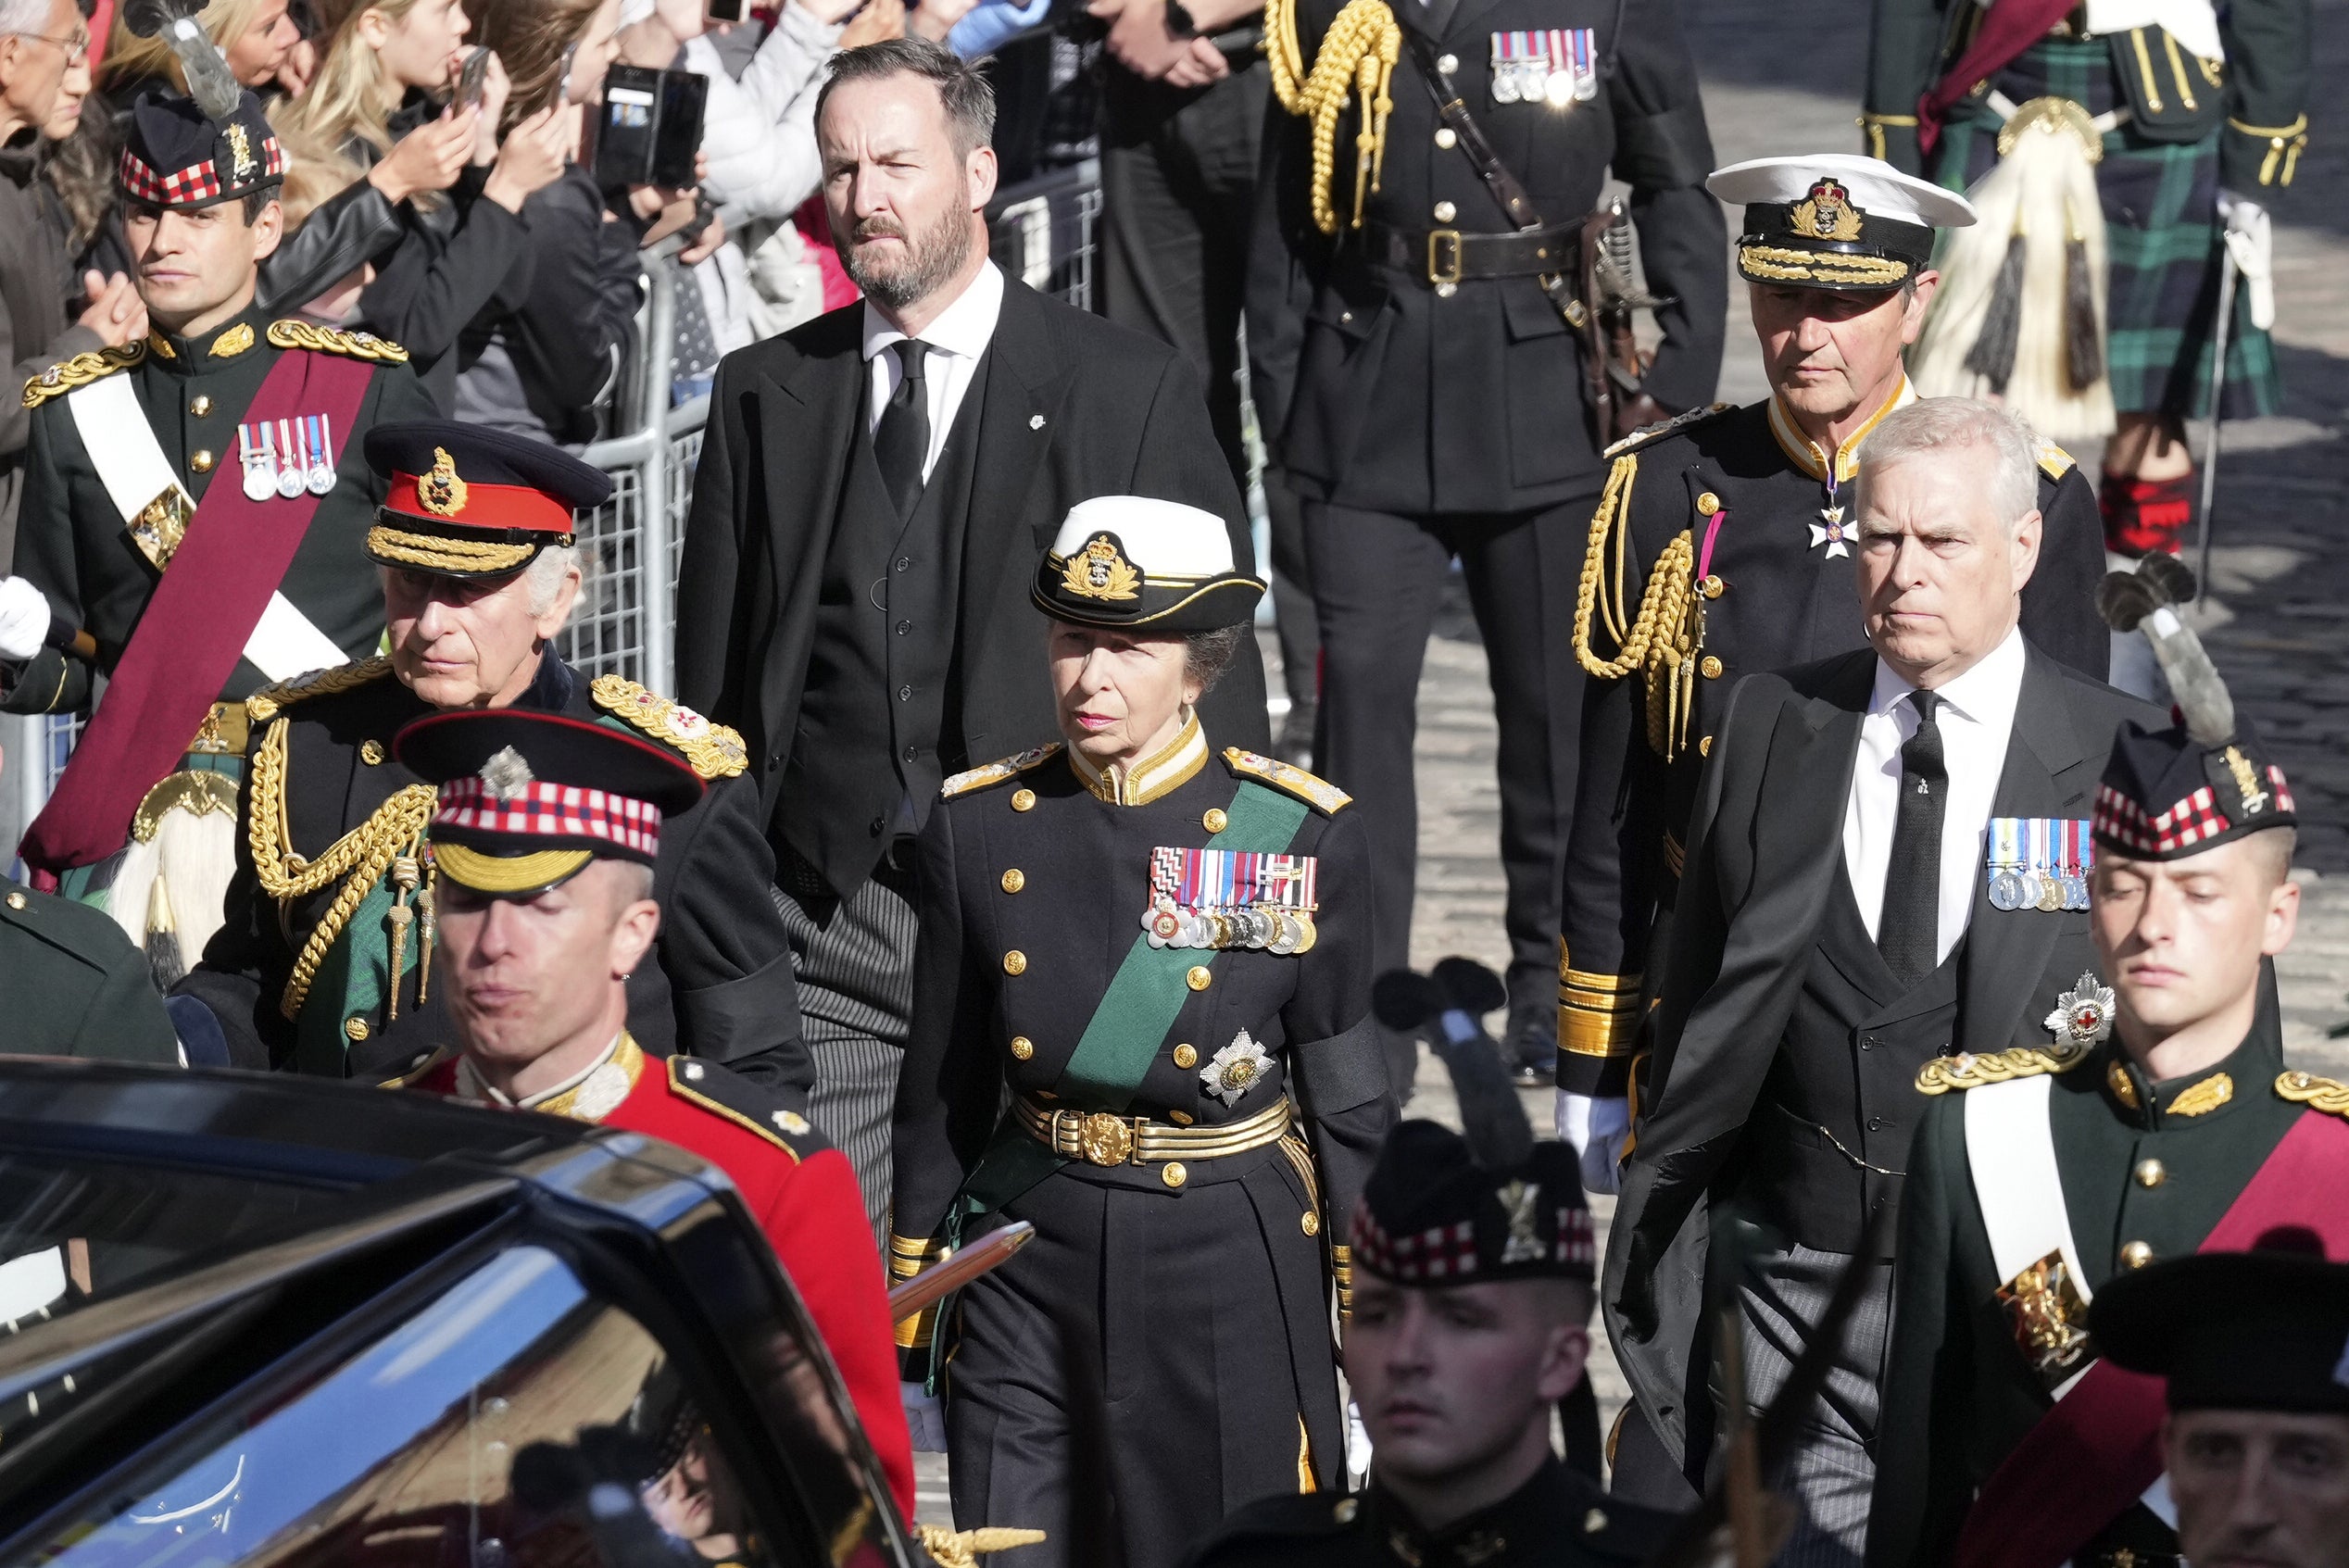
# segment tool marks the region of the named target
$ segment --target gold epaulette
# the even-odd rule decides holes
[[[605,674],[595,679],[589,692],[597,705],[681,753],[704,781],[741,775],[748,767],[747,748],[740,734],[620,675]]]
[[[2304,1105],[2319,1111],[2349,1119],[2349,1086],[2337,1080],[2297,1071],[2288,1071],[2279,1075],[2274,1084],[2275,1092],[2286,1101]]]
[[[27,409],[35,409],[53,398],[63,396],[99,379],[140,363],[148,352],[146,342],[143,340],[119,347],[107,347],[79,354],[51,367],[26,382],[21,400]]]
[[[397,343],[362,332],[348,332],[297,319],[283,319],[271,322],[266,335],[270,345],[282,349],[304,349],[331,353],[373,362],[405,364],[409,360],[408,351]]]
[[[316,671],[268,686],[247,697],[245,703],[248,725],[267,724],[285,707],[308,698],[335,695],[362,686],[390,674],[392,667],[388,658],[379,657]]]
[[[1934,1059],[1920,1070],[1915,1084],[1919,1093],[1934,1097],[1953,1090],[1961,1091],[2038,1075],[2066,1073],[2079,1066],[2093,1054],[2091,1045],[2075,1041],[2065,1041],[2045,1047],[2011,1048],[2004,1051],[1977,1054],[1965,1053]]]
[[[1727,402],[1716,402],[1639,429],[1606,447],[1602,456],[1612,458],[1638,450],[1664,436],[1733,410],[1738,405]]]
[[[1053,742],[986,765],[956,773],[942,782],[940,799],[950,799],[1008,781],[1052,758],[1063,749],[1061,743]]]
[[[2038,442],[2037,459],[2039,466],[2051,481],[2060,481],[2064,475],[2077,466],[2075,458],[2063,447],[2042,438]]]
[[[1350,802],[1350,795],[1311,772],[1288,762],[1235,747],[1226,747],[1222,755],[1232,772],[1270,785],[1304,801],[1326,815],[1333,815]]]

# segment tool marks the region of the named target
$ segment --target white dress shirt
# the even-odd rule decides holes
[[[1936,714],[1948,777],[1941,833],[1936,960],[1944,961],[1964,934],[1984,873],[1986,834],[2014,724],[2026,660],[2024,642],[2017,627],[1987,657],[1936,691],[1941,701]],[[1869,708],[1865,717],[1844,818],[1842,843],[1847,872],[1864,924],[1873,939],[1878,934],[1899,809],[1902,747],[1916,732],[1920,719],[1908,695],[1915,689],[1879,658]]]
[[[991,261],[983,265],[965,290],[918,335],[930,351],[924,359],[929,439],[923,470],[925,483],[941,453],[978,364],[995,332],[1004,295],[1003,275]],[[876,428],[904,373],[898,354],[883,351],[904,340],[906,335],[889,324],[868,298],[864,305],[861,353],[872,372],[867,431]]]

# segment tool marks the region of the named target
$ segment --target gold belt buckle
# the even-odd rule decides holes
[[[1437,229],[1429,232],[1426,244],[1426,268],[1428,282],[1435,285],[1457,284],[1463,274],[1463,250],[1461,232],[1451,229]]]
[[[1127,1163],[1133,1156],[1136,1142],[1133,1127],[1127,1121],[1107,1112],[1093,1112],[1084,1116],[1076,1127],[1077,1150],[1087,1161],[1098,1166],[1110,1167]]]

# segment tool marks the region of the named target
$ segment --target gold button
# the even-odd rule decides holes
[[[1695,507],[1702,516],[1711,517],[1722,510],[1722,504],[1715,494],[1709,492],[1701,493]]]
[[[364,1018],[354,1016],[346,1020],[343,1030],[349,1039],[355,1042],[364,1041],[370,1037],[371,1031],[370,1025]]]
[[[359,756],[363,763],[371,766],[382,764],[385,759],[385,750],[378,740],[370,739],[363,742],[359,749]]]
[[[1179,1110],[1171,1110],[1166,1112],[1169,1121],[1178,1125],[1187,1126],[1193,1123],[1194,1118],[1188,1114]]]
[[[197,418],[208,417],[213,408],[213,401],[208,395],[200,394],[192,398],[189,410],[192,415]]]
[[[1433,208],[1433,217],[1438,222],[1448,223],[1456,218],[1456,206],[1448,200],[1436,203]]]
[[[1434,134],[1435,144],[1439,148],[1449,150],[1456,144],[1457,139],[1456,134],[1449,126],[1437,129]]]
[[[1036,796],[1031,789],[1022,788],[1015,791],[1011,799],[1011,808],[1017,812],[1024,812],[1030,810],[1036,803]]]
[[[1027,959],[1023,951],[1014,949],[1006,952],[1002,960],[1002,968],[1007,974],[1016,976],[1023,974],[1027,967]]]
[[[1164,1185],[1170,1188],[1179,1189],[1185,1185],[1187,1175],[1186,1167],[1179,1161],[1170,1161],[1162,1168],[1162,1179]]]
[[[1724,593],[1726,584],[1718,574],[1708,574],[1700,581],[1700,589],[1705,598],[1717,599]]]
[[[1718,657],[1708,655],[1702,660],[1700,667],[1703,676],[1708,679],[1717,679],[1723,672],[1725,667]]]
[[[22,891],[12,891],[6,895],[6,907],[15,910],[21,910],[28,907],[27,896]]]
[[[1708,734],[1701,737],[1698,747],[1701,758],[1709,757],[1710,750],[1714,737]]]
[[[198,474],[208,473],[214,466],[215,459],[211,450],[199,448],[192,453],[189,459],[191,468]]]
[[[1300,1225],[1303,1234],[1310,1236],[1318,1235],[1321,1227],[1317,1212],[1308,1210],[1300,1217]]]
[[[2133,1173],[2134,1178],[2141,1186],[2150,1189],[2159,1186],[2167,1178],[2167,1169],[2158,1159],[2148,1159],[2137,1164]]]
[[[1015,894],[1023,890],[1024,884],[1024,876],[1023,872],[1015,867],[1005,871],[1001,875],[1000,884],[1003,891],[1008,894]]]
[[[1194,1047],[1187,1043],[1181,1043],[1173,1051],[1173,1059],[1176,1067],[1187,1070],[1195,1066],[1198,1060],[1198,1054]]]
[[[2120,1260],[2124,1267],[2132,1270],[2142,1269],[2154,1260],[2154,1250],[2149,1245],[2142,1241],[2130,1241],[2120,1249]]]
[[[1014,1036],[1010,1043],[1010,1052],[1016,1060],[1026,1060],[1033,1057],[1034,1051],[1033,1042],[1027,1036]]]
[[[1212,975],[1210,970],[1202,965],[1194,965],[1186,973],[1186,985],[1194,992],[1205,991],[1212,983]]]
[[[1212,834],[1221,833],[1226,828],[1228,819],[1225,812],[1221,808],[1209,808],[1202,816],[1202,826]]]

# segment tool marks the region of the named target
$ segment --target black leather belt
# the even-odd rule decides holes
[[[1433,286],[1472,280],[1533,276],[1562,271],[1576,259],[1578,222],[1519,232],[1463,232],[1454,229],[1407,230],[1374,223],[1364,226],[1364,251],[1370,260],[1413,275]]]

